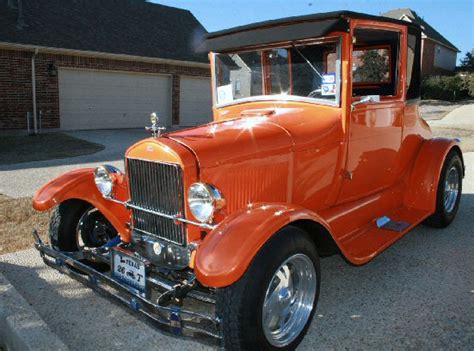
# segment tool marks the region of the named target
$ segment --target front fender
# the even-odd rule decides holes
[[[203,241],[196,253],[195,262],[195,271],[198,281],[206,286],[218,288],[230,285],[238,280],[246,271],[254,257],[264,244],[281,228],[295,221],[308,219],[318,222],[329,230],[327,224],[316,214],[301,207],[285,204],[273,204],[269,205],[257,204],[251,207],[235,212],[218,225]]]
[[[85,168],[66,173],[54,179],[46,184],[36,192],[33,198],[33,208],[39,211],[44,211],[54,207],[67,200],[76,199],[86,201],[98,209],[110,222],[120,234],[123,241],[130,242],[130,232],[127,225],[130,221],[130,212],[121,205],[110,201],[104,198],[97,188],[94,181],[94,168]],[[122,180],[118,180],[114,191],[114,195],[117,199],[126,200],[128,194],[127,187]]]
[[[432,214],[436,208],[436,198],[438,186],[442,168],[447,155],[453,148],[457,148],[462,161],[462,154],[458,140],[442,138],[434,138],[425,141],[421,147],[410,175],[409,186],[405,200],[405,206],[429,211]]]

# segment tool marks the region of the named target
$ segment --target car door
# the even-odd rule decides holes
[[[403,92],[400,88],[399,80],[401,67],[399,63],[400,33],[392,30],[369,29],[365,28],[354,30],[354,42],[352,50],[352,106],[349,119],[349,130],[347,158],[341,190],[338,202],[343,202],[367,196],[395,184],[399,160],[399,152],[401,143],[404,105],[403,98]]]

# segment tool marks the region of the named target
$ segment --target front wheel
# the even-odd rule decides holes
[[[99,247],[103,245],[116,236],[117,232],[107,219],[103,215],[100,211],[89,204],[79,200],[69,200],[60,204],[53,212],[50,220],[49,233],[50,243],[55,250],[71,252],[75,252],[87,250]],[[84,261],[87,264],[102,272],[110,268],[103,263]]]
[[[226,350],[292,350],[301,342],[311,322],[319,296],[320,276],[319,256],[312,241],[306,232],[299,228],[288,226],[277,233],[260,251],[243,277],[237,282],[230,286],[217,291],[217,299],[216,312],[223,324],[224,342]]]

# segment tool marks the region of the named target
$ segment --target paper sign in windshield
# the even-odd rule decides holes
[[[330,95],[335,95],[336,93],[336,78],[334,73],[330,73],[332,74],[326,74],[322,75],[321,95],[325,96]]]
[[[218,104],[224,104],[229,103],[233,101],[233,97],[232,84],[228,84],[230,85],[221,86],[217,88],[217,100]]]
[[[335,78],[335,74],[333,73],[329,73],[331,74],[323,74],[322,77],[322,83],[325,84],[335,84],[336,80]]]

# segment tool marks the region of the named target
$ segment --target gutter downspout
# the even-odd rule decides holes
[[[34,131],[34,135],[38,134],[37,115],[36,91],[36,72],[35,63],[36,57],[38,53],[38,48],[35,48],[31,61],[31,69],[32,75],[31,79],[32,85],[32,90],[33,112],[33,119]]]

